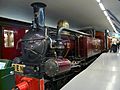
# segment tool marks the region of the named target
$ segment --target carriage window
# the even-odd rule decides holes
[[[4,30],[4,47],[14,47],[14,31],[6,30]]]

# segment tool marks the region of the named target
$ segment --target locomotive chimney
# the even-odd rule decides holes
[[[37,29],[38,28],[44,28],[45,24],[45,10],[46,4],[38,2],[34,2],[36,3],[32,3],[31,6],[33,7],[34,11],[34,21]]]

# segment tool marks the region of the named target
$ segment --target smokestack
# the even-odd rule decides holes
[[[34,21],[36,25],[36,28],[44,28],[45,24],[45,10],[46,4],[38,2],[34,2],[36,3],[32,3],[31,6],[33,7],[34,11],[34,20],[36,21]]]

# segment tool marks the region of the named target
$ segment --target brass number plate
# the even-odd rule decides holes
[[[13,66],[16,72],[20,72],[23,73],[23,68],[24,70],[25,65],[19,64],[12,64],[12,68]]]

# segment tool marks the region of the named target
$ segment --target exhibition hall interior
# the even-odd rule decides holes
[[[0,0],[0,90],[120,90],[120,54],[120,10],[119,12],[120,4],[120,0]]]

